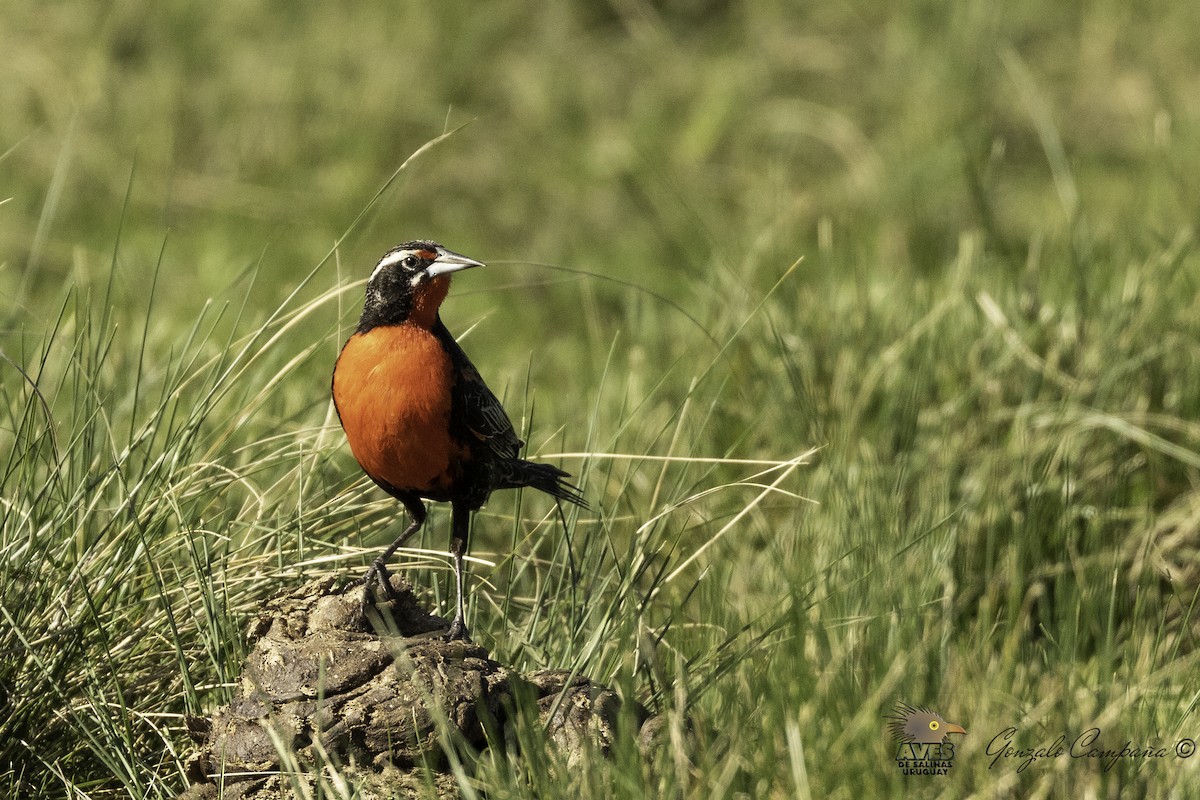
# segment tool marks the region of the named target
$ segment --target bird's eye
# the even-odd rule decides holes
[[[929,724],[930,731],[935,731],[939,729],[939,722],[936,720],[931,720]]]
[[[415,269],[418,265],[418,260],[415,256],[409,255],[403,259],[402,264],[405,268],[411,269]]]

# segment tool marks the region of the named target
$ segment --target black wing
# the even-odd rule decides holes
[[[471,445],[475,454],[480,452],[474,445],[483,445],[485,453],[494,461],[509,461],[517,458],[524,442],[517,437],[512,424],[499,400],[488,387],[465,353],[439,319],[432,330],[449,355],[454,366],[455,379],[452,391],[451,425],[456,434]]]

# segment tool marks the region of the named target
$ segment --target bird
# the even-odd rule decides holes
[[[886,717],[891,720],[888,726],[894,738],[901,742],[910,742],[920,744],[941,744],[946,735],[951,733],[966,734],[966,730],[959,724],[948,722],[937,713],[927,708],[910,706],[906,704],[898,703],[893,714]]]
[[[579,488],[566,480],[573,476],[554,466],[520,458],[523,445],[502,405],[442,321],[439,310],[448,293],[452,274],[485,265],[426,239],[397,244],[382,256],[367,280],[364,306],[356,328],[344,344],[334,365],[331,387],[336,412],[354,457],[371,480],[405,507],[410,523],[372,563],[360,583],[365,586],[364,603],[376,580],[388,595],[394,596],[387,563],[396,550],[422,527],[428,514],[424,500],[451,503],[451,548],[456,594],[455,613],[448,632],[449,640],[470,639],[465,622],[464,557],[468,549],[471,514],[481,508],[494,490],[531,487],[585,509],[589,507]]]

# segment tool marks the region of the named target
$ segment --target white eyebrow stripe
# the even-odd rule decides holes
[[[401,250],[385,255],[377,265],[367,282],[369,282],[374,279],[383,268],[393,265],[401,261],[408,256],[413,254],[413,250]]]

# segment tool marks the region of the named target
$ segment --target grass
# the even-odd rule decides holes
[[[328,403],[328,370],[356,315],[363,279],[380,253],[399,240],[428,235],[491,265],[458,280],[443,315],[509,409],[531,452],[575,472],[597,512],[569,514],[565,534],[546,498],[497,494],[475,524],[471,630],[506,664],[575,668],[666,715],[665,740],[644,764],[630,740],[561,781],[532,724],[519,727],[526,758],[456,752],[468,796],[687,797],[1012,796],[1190,796],[1199,784],[1197,759],[1061,757],[1028,765],[985,752],[1008,726],[1025,749],[1101,727],[1104,747],[1166,748],[1196,734],[1200,374],[1195,226],[1197,154],[1195,10],[1165,2],[1135,12],[1112,4],[968,4],[596,3],[539,9],[447,3],[424,9],[281,9],[248,0],[214,10],[14,3],[0,13],[0,287],[6,310],[0,336],[0,792],[17,796],[168,797],[184,786],[184,713],[207,713],[226,700],[244,657],[242,631],[265,597],[313,576],[355,574],[395,532],[397,508],[360,478]],[[901,776],[883,718],[897,702],[931,706],[966,729],[949,776]],[[408,573],[434,603],[447,603],[446,510],[435,507]],[[324,796],[353,794],[333,772]],[[446,130],[454,133],[395,170]]]

